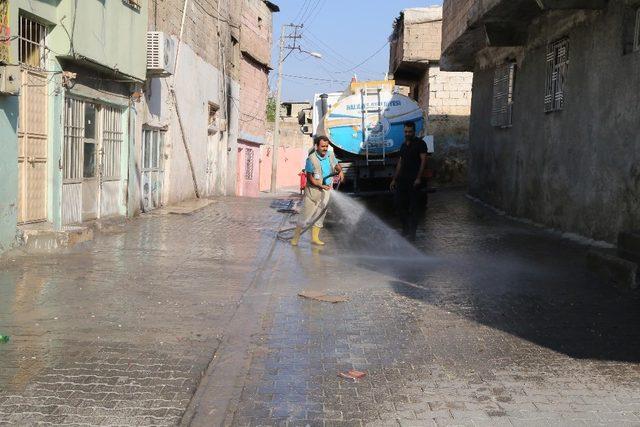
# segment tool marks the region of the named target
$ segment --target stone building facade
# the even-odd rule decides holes
[[[272,13],[279,11],[279,7],[269,1],[259,0],[242,0],[242,28],[240,45],[241,53],[240,78],[240,113],[239,124],[240,132],[238,144],[237,173],[237,195],[257,197],[260,191],[261,173],[260,161],[261,155],[261,146],[266,143],[267,129],[267,119],[266,115],[268,94],[268,78],[271,67],[271,51],[273,36]]]
[[[20,89],[0,95],[0,244],[0,253],[22,243],[32,242],[37,236],[47,235],[54,244],[68,237],[65,233],[83,234],[85,227],[67,227],[102,218],[123,217],[128,213],[127,195],[132,187],[131,175],[133,135],[130,126],[136,123],[133,95],[140,89],[146,77],[145,56],[145,37],[148,7],[148,1],[95,2],[12,0],[1,0],[0,5],[0,25],[2,33],[0,64],[14,70]]]
[[[444,7],[442,67],[447,70],[474,72],[473,97],[470,136],[470,194],[511,214],[560,230],[612,242],[620,231],[640,228],[640,172],[639,161],[640,133],[636,107],[640,101],[640,3],[624,0],[582,2],[566,0],[551,1],[499,0],[481,1],[445,0]]]
[[[390,69],[398,85],[409,87],[409,95],[416,100],[425,112],[427,122],[426,133],[434,136],[434,149],[433,162],[437,181],[441,184],[461,184],[466,182],[468,132],[471,98],[472,73],[464,72],[446,72],[441,70],[439,65],[440,59],[442,28],[442,7],[437,7],[405,9],[396,20],[391,38]]]
[[[149,72],[141,100],[137,105],[139,124],[136,130],[136,190],[130,194],[130,203],[134,212],[151,210],[160,206],[192,198],[223,194],[236,195],[237,142],[239,133],[240,49],[241,17],[242,4],[240,0],[149,0],[148,31],[161,33],[173,46],[169,53],[172,57],[169,72],[159,75]]]

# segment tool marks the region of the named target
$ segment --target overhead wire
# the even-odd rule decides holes
[[[292,22],[298,22],[298,19],[303,17],[301,16],[303,16],[302,12],[307,4],[307,3],[311,1],[312,0],[304,0],[298,12],[294,18]]]
[[[316,16],[317,18],[317,10],[321,10],[324,5],[324,0],[316,0],[316,2],[314,6],[310,11],[307,17],[307,18],[302,21],[302,25],[306,25],[310,18],[313,16],[314,20]]]
[[[317,48],[321,51],[324,51],[325,55],[333,60],[329,60],[326,58],[324,58],[326,63],[337,70],[333,72],[337,74],[342,74],[347,73],[352,71],[337,71],[345,68],[349,68],[355,66],[355,62],[344,60],[342,56],[343,55],[333,54],[326,55],[326,51],[315,42],[308,38],[303,35],[304,40]],[[361,67],[356,67],[358,71],[363,74],[374,75],[381,74]]]
[[[220,21],[225,23],[231,27],[238,29],[240,29],[240,25],[232,24],[229,20],[224,18],[216,8],[212,8],[216,13],[216,15],[214,15],[206,8],[201,4],[199,0],[193,0],[196,5],[207,15],[212,18]]]
[[[371,55],[361,62],[354,67],[350,69],[344,71],[340,71],[340,73],[342,73],[351,72],[356,70],[362,65],[363,65],[372,59],[376,56],[384,49],[389,45],[389,41],[386,41],[384,45],[382,46]]]
[[[313,2],[313,0],[309,0],[307,7],[302,14],[298,19],[301,23],[302,22],[306,19],[305,16],[309,12],[309,8],[310,8]]]

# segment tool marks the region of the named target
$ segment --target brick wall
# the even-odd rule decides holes
[[[466,116],[470,116],[471,98],[471,93],[473,78],[473,74],[465,72],[446,72],[442,71],[437,67],[431,67],[429,71],[428,92],[429,90],[429,103],[428,107],[429,115],[443,115]]]
[[[259,62],[268,66],[271,62],[272,32],[272,13],[263,0],[244,0],[242,12],[241,52],[247,53]]]
[[[257,63],[249,58],[243,58],[241,62],[240,91],[240,134],[248,134],[265,139],[266,131],[266,109],[268,93],[268,71],[265,66]]]
[[[396,23],[390,44],[390,71],[394,73],[400,68],[403,62],[416,62],[439,61],[441,52],[442,10],[439,6],[426,8],[405,9]]]
[[[472,10],[477,6],[478,0],[444,0],[443,7],[443,20],[442,43],[442,49],[443,51],[457,39],[467,28],[469,16],[472,14]]]
[[[405,26],[404,37],[404,61],[414,62],[429,61],[436,61],[440,59],[441,45],[441,41],[442,21],[431,22],[415,24],[410,24]]]
[[[239,44],[233,45],[232,36],[238,43],[240,38],[240,22],[241,0],[188,0],[187,5],[187,12],[183,37],[183,42],[189,45],[196,53],[208,63],[219,69],[221,68],[221,53],[225,54],[227,73],[233,78],[239,77]],[[149,29],[153,31],[161,31],[179,37],[185,0],[149,0]],[[222,53],[219,47],[219,42],[223,47]],[[221,31],[218,36],[218,27]]]
[[[472,26],[488,11],[504,0],[444,0],[443,11],[442,51],[444,51],[471,26]]]

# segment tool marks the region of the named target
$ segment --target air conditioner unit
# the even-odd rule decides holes
[[[165,76],[172,75],[174,72],[176,49],[175,41],[165,33],[153,31],[147,33],[147,74],[155,76]]]

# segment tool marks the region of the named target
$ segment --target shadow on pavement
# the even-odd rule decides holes
[[[431,196],[429,209],[418,236],[417,246],[425,255],[424,260],[386,253],[379,257],[354,257],[349,234],[342,234],[339,223],[333,224],[340,249],[347,262],[395,278],[389,283],[398,294],[428,303],[484,325],[497,329],[574,358],[636,362],[640,361],[640,347],[636,344],[640,339],[640,299],[636,293],[624,293],[604,285],[586,270],[585,257],[587,248],[562,239],[544,231],[502,218],[468,200],[463,191],[446,191]],[[395,226],[389,200],[378,198],[363,201],[386,222]],[[379,246],[375,236],[369,235],[373,247]],[[359,224],[361,236],[368,225]]]

